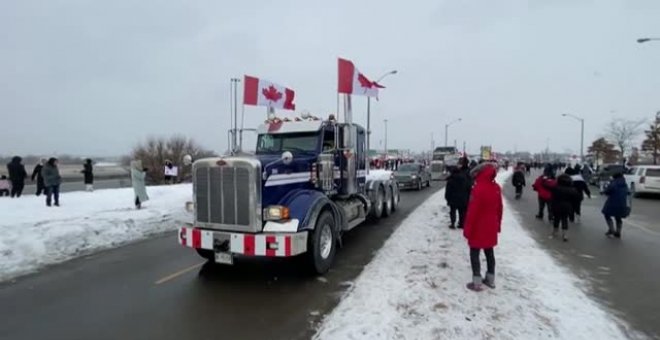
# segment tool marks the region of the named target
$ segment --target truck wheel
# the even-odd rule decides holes
[[[398,193],[395,197],[394,188],[390,188],[391,193],[392,211],[396,211],[398,207],[399,200]]]
[[[205,249],[201,249],[197,248],[196,250],[199,256],[208,260],[209,261],[214,262],[215,260],[215,255],[213,251],[211,250]]]
[[[383,212],[383,208],[384,194],[382,187],[379,186],[377,190],[375,203],[374,201],[372,205],[371,217],[375,219],[377,219],[381,218]]]
[[[387,217],[387,216],[391,215],[392,211],[392,195],[389,195],[391,197],[387,197],[388,195],[385,195],[385,200],[383,208],[383,217]],[[391,193],[392,188],[386,188],[387,192]]]
[[[336,250],[335,222],[331,213],[325,210],[319,217],[308,241],[308,257],[312,271],[317,274],[323,274],[327,272],[331,266],[333,262]]]

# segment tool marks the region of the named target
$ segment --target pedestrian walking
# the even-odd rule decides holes
[[[3,176],[0,176],[0,197],[6,196],[10,197],[11,184],[10,180],[5,175],[1,175]]]
[[[11,191],[10,193],[12,198],[21,196],[24,188],[25,179],[27,178],[27,173],[23,164],[22,163],[22,158],[18,156],[14,156],[9,164],[7,164],[7,168],[10,182],[11,182]]]
[[[449,227],[450,229],[454,229],[458,226],[459,230],[464,227],[465,216],[472,186],[471,179],[467,171],[467,162],[459,168],[459,167],[452,168],[451,173],[447,180],[445,192],[445,198],[450,209],[450,219],[451,223]],[[458,224],[456,226],[457,214],[458,216]]]
[[[494,248],[497,244],[499,234],[501,227],[503,208],[501,188],[495,181],[497,166],[485,162],[471,171],[475,176],[475,183],[472,189],[467,211],[465,226],[463,233],[468,242],[470,250],[470,259],[472,271],[472,281],[467,284],[467,288],[474,291],[482,291],[482,283],[491,288],[495,288],[495,263]],[[482,277],[479,257],[482,249],[486,257],[487,270],[484,280]]]
[[[512,183],[515,188],[515,197],[517,200],[521,198],[523,190],[523,188],[526,184],[525,179],[525,171],[526,167],[522,165],[516,168],[512,177]]]
[[[134,202],[136,209],[141,209],[143,203],[149,200],[146,189],[146,185],[145,181],[147,169],[143,168],[141,160],[132,160],[131,163],[131,175],[132,185],[134,192],[135,197]]]
[[[573,187],[573,183],[570,176],[567,174],[562,174],[557,179],[556,183],[550,188],[552,196],[551,201],[551,207],[553,214],[553,229],[551,237],[555,238],[559,236],[559,227],[561,224],[562,232],[561,237],[564,242],[568,242],[568,222],[570,217],[573,213],[574,202],[576,201],[578,194],[577,190]]]
[[[627,202],[629,194],[630,194],[622,173],[615,173],[612,177],[613,179],[603,193],[608,197],[602,209],[608,228],[606,236],[610,237],[621,238],[622,227],[623,219],[629,216],[631,209]],[[616,228],[615,230],[613,218],[616,222]]]
[[[553,167],[551,164],[547,164],[544,169],[543,174],[537,178],[532,186],[534,191],[536,191],[538,196],[538,212],[535,218],[543,220],[545,207],[547,207],[548,213],[548,217],[551,222],[553,218],[552,211],[550,206],[552,197],[552,192],[547,188],[554,187],[555,183],[555,179]]]
[[[36,196],[40,196],[42,192],[45,193],[45,187],[43,177],[41,173],[41,169],[42,170],[45,163],[46,163],[46,159],[42,158],[39,163],[37,163],[33,169],[33,171],[31,177],[31,181],[34,182],[36,177],[37,182],[36,195]]]
[[[576,190],[578,195],[577,195],[573,205],[573,212],[569,218],[571,222],[575,221],[580,222],[581,218],[581,206],[585,195],[591,200],[591,193],[589,189],[588,185],[582,175],[582,169],[580,165],[576,164],[572,172],[571,179],[573,183],[573,186]]]
[[[45,187],[46,199],[46,204],[49,208],[54,198],[54,205],[60,207],[59,196],[59,191],[61,182],[61,178],[58,167],[58,160],[55,158],[50,158],[43,167],[41,171],[43,178]]]
[[[93,186],[94,180],[93,169],[92,160],[88,158],[85,162],[83,166],[83,170],[81,170],[81,174],[82,172],[84,176],[84,182],[86,189],[86,191],[91,192],[93,191]]]

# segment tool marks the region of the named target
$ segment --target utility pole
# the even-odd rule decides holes
[[[658,155],[658,145],[660,142],[660,111],[658,111],[655,116],[654,129],[652,136],[652,140],[654,144],[653,152],[654,152],[653,156],[654,160],[654,165],[657,165]]]

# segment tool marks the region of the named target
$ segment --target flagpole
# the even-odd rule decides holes
[[[241,116],[241,125],[239,139],[240,137],[239,144],[239,149],[242,153],[243,149],[243,139],[244,121],[244,113],[245,105],[243,101],[242,105]]]
[[[336,94],[337,103],[336,118],[338,122],[340,118],[340,116],[339,118],[340,110],[340,97],[339,93]]]
[[[366,156],[367,160],[366,173],[369,174],[370,167],[369,162],[370,142],[370,136],[371,132],[370,127],[370,97],[367,97],[367,133],[366,146],[367,152],[366,150],[367,155]]]

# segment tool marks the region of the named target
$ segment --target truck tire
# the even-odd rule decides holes
[[[376,194],[376,198],[372,205],[371,216],[372,218],[376,219],[380,219],[382,215],[383,211],[383,203],[385,195],[384,194],[382,186],[378,186]]]
[[[394,192],[395,192],[394,188],[391,187],[390,189],[391,193],[392,211],[396,211],[398,207],[399,200],[398,193],[396,196]]]
[[[211,250],[205,249],[201,249],[197,248],[196,250],[199,256],[206,259],[211,262],[214,262],[215,260],[215,253]]]
[[[382,212],[383,217],[387,217],[391,215],[393,208],[392,210],[393,205],[392,202],[393,198],[391,197],[394,195],[391,195],[392,191],[391,187],[386,188],[386,189],[389,194],[390,195],[385,195],[385,200],[383,206],[383,214]]]
[[[311,271],[316,274],[323,274],[327,272],[333,263],[336,250],[335,220],[331,212],[325,211],[319,217],[308,241],[308,258]]]

